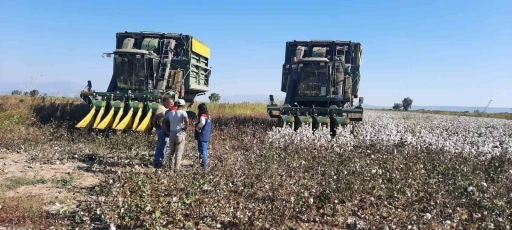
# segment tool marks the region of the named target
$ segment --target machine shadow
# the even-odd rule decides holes
[[[33,108],[33,112],[36,120],[39,124],[44,125],[55,125],[59,128],[71,129],[89,112],[90,106],[86,104],[78,102],[59,102],[53,101],[51,102],[37,105]]]

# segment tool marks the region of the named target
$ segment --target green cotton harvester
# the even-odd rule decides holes
[[[284,105],[279,106],[275,103],[273,95],[270,95],[270,105],[267,105],[267,111],[270,117],[278,119],[280,127],[290,127],[297,130],[305,124],[310,124],[314,132],[321,126],[329,128],[332,136],[336,136],[336,128],[353,122],[363,121],[363,109],[362,104],[364,99],[358,95],[360,76],[360,69],[362,58],[362,46],[359,42],[332,40],[322,40],[300,41],[295,40],[286,42],[285,57],[285,62],[282,67],[282,76],[281,91],[286,93]],[[359,97],[359,104],[355,107],[353,101]]]
[[[93,91],[91,81],[88,81],[87,89],[81,92],[80,97],[91,106],[90,112],[75,127],[84,128],[147,131],[152,129],[152,117],[165,96],[170,97],[175,100],[182,99],[186,102],[186,106],[188,110],[197,96],[205,94],[209,89],[209,80],[211,73],[211,67],[209,66],[210,48],[195,37],[179,33],[141,32],[117,32],[116,37],[116,43],[115,50],[111,53],[104,53],[103,56],[113,57],[113,72],[109,86],[105,92],[99,92]],[[186,112],[191,116],[196,116],[191,110]]]

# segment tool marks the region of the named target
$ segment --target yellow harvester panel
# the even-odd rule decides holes
[[[210,58],[210,49],[208,46],[197,39],[196,38],[192,38],[192,51],[193,51],[207,58]]]

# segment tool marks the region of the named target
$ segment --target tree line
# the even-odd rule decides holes
[[[23,95],[28,96],[35,97],[39,96],[40,92],[36,89],[32,89],[34,90],[28,91],[23,92],[19,90],[15,90],[11,92],[11,95]]]
[[[409,97],[407,97],[403,99],[401,103],[394,103],[393,107],[393,110],[402,110],[402,109],[406,111],[410,109],[412,106],[413,100]]]

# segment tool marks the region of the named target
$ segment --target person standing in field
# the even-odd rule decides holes
[[[207,107],[205,103],[201,103],[198,107],[198,116],[199,118],[195,126],[195,130],[194,135],[198,145],[198,149],[199,157],[201,160],[200,166],[204,169],[208,166],[208,145],[211,135],[211,128],[212,123],[208,111]]]
[[[171,98],[165,97],[163,100],[163,105],[159,105],[159,107],[156,112],[152,120],[152,124],[156,131],[157,137],[157,145],[155,150],[154,159],[154,166],[158,168],[162,167],[162,166],[167,160],[167,153],[169,145],[169,139],[167,134],[162,125],[162,121],[169,110],[173,106],[174,102]]]
[[[186,137],[186,132],[189,122],[187,114],[183,109],[185,105],[185,101],[183,99],[179,99],[176,104],[177,110],[170,110],[165,117],[169,124],[169,147],[170,153],[173,157],[173,163],[172,167],[174,171],[178,171],[180,168],[181,160],[185,149]]]
[[[169,111],[173,111],[178,109],[176,108],[178,107],[174,106],[174,102],[169,108]]]

